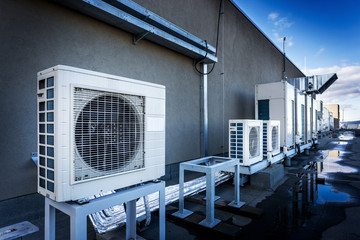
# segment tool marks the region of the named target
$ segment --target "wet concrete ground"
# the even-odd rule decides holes
[[[167,217],[166,226],[166,239],[174,240],[181,239],[308,239],[360,239],[360,137],[352,139],[346,138],[342,139],[329,137],[320,138],[320,143],[317,151],[310,151],[310,156],[302,155],[292,159],[292,167],[285,167],[285,178],[273,189],[259,189],[251,186],[251,181],[241,188],[241,198],[248,206],[255,207],[263,212],[262,216],[256,217],[225,210],[216,209],[215,216],[234,228],[229,228],[227,235]],[[27,220],[39,227],[40,231],[22,239],[43,239],[44,233],[44,224],[43,198],[38,194],[33,194],[8,201],[0,202],[0,225],[5,226],[22,221]],[[56,239],[69,239],[69,219],[65,214],[57,213],[57,226]],[[149,227],[138,230],[138,235],[147,239],[158,239],[158,216],[154,213]],[[216,195],[220,195],[222,200],[233,201],[233,195],[232,180],[222,184],[216,188]],[[124,239],[119,236],[119,229],[101,236],[96,235],[90,223],[88,223],[88,239]],[[187,200],[184,207],[200,215],[205,216],[205,205]],[[179,205],[175,203],[166,208],[170,210]],[[178,179],[173,179],[169,184],[176,184]],[[194,177],[190,175],[185,178]]]
[[[292,163],[294,167],[288,168],[287,175],[289,179],[275,191],[275,193],[264,201],[258,204],[257,207],[264,209],[265,213],[263,218],[244,228],[243,238],[247,239],[251,237],[273,239],[360,239],[360,230],[359,226],[360,214],[360,177],[359,173],[360,161],[359,155],[360,149],[360,142],[358,138],[353,140],[340,141],[330,138],[321,139],[319,149],[324,151],[324,158],[320,155],[321,151],[317,152],[311,151],[309,156],[301,156],[294,159]],[[306,165],[313,160],[313,167],[303,172],[298,169]]]
[[[264,211],[263,215],[257,219],[244,216],[239,221],[239,233],[232,237],[215,233],[209,230],[167,219],[167,239],[266,239],[360,239],[360,138],[341,140],[329,136],[320,139],[318,150],[311,150],[309,156],[301,155],[292,159],[292,166],[284,169],[286,173],[282,183],[274,190],[254,189],[250,183],[241,188],[241,200]],[[216,194],[227,200],[232,200],[233,194],[231,181],[217,187]],[[152,224],[149,229],[138,234],[145,238],[157,239],[157,224]],[[214,216],[232,224],[237,223],[233,216],[227,212],[216,211]],[[199,214],[205,214],[205,206],[186,201],[185,207]],[[177,203],[172,206],[177,207]]]

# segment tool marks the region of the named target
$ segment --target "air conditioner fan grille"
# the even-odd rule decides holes
[[[250,157],[253,158],[259,156],[260,152],[259,134],[260,128],[258,127],[252,127],[250,128],[249,139],[249,149]]]
[[[278,126],[273,126],[272,129],[272,136],[271,134],[272,138],[272,150],[278,150],[279,148],[279,144],[278,137],[279,135]]]
[[[74,151],[75,157],[74,174],[76,182],[122,172],[130,171],[144,167],[144,97],[115,93],[105,92],[80,88],[75,88],[74,93]]]

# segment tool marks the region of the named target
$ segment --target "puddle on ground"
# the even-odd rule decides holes
[[[346,145],[349,143],[345,141],[333,141],[330,143],[338,145]]]
[[[339,145],[347,145],[349,142],[350,141],[354,139],[355,138],[354,133],[350,131],[347,131],[342,133],[338,136],[337,140],[339,141],[332,141],[331,143]]]
[[[343,140],[350,141],[354,139],[354,137],[355,137],[353,132],[349,131],[345,132],[341,134],[340,133],[339,140]]]
[[[323,156],[326,156],[322,162],[317,162],[317,170],[319,174],[319,176],[323,177],[327,177],[327,174],[332,173],[356,173],[357,169],[354,168],[349,166],[342,165],[339,163],[343,160],[342,156],[344,152],[336,150],[331,150],[333,151],[324,151],[324,152]]]
[[[329,151],[328,156],[324,162],[311,162],[309,167],[305,173],[300,173],[298,176],[300,177],[293,187],[288,190],[291,200],[286,203],[278,210],[277,224],[286,228],[291,231],[300,227],[306,226],[308,222],[315,213],[315,207],[331,202],[346,202],[350,200],[350,195],[340,192],[335,191],[332,186],[328,185],[319,184],[318,179],[322,171],[333,172],[337,172],[342,170],[336,169],[335,165],[338,167],[344,167],[336,163],[343,152],[339,151]],[[329,163],[334,162],[329,168]]]
[[[337,191],[330,185],[325,185],[326,179],[336,177],[337,173],[343,174],[356,173],[359,171],[355,168],[344,165],[345,155],[350,152],[338,150],[334,150],[330,151],[323,151],[322,155],[318,161],[310,162],[307,166],[306,171],[297,172],[298,180],[292,187],[288,189],[289,199],[279,206],[277,214],[276,223],[280,228],[278,229],[285,229],[290,232],[296,229],[307,226],[311,221],[313,216],[318,214],[326,203],[345,202],[351,201],[351,196],[346,193]],[[339,145],[347,145],[352,138],[351,134],[344,133],[338,140],[332,142]]]
[[[349,200],[349,195],[345,193],[339,192],[334,191],[332,187],[333,186],[325,185],[319,185],[319,183],[317,187],[318,191],[318,196],[316,202],[316,204],[324,204],[327,202],[345,202]]]

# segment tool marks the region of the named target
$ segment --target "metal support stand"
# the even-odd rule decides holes
[[[206,173],[206,218],[198,224],[200,224],[211,229],[221,221],[214,217],[215,187],[215,173],[219,171],[226,170],[234,166],[235,190],[234,188],[235,196],[235,200],[228,205],[230,206],[238,208],[242,207],[245,203],[240,201],[240,179],[239,160],[230,158],[210,156],[186,162],[180,164],[179,177],[179,211],[175,212],[173,215],[181,218],[185,218],[193,213],[188,210],[184,209],[184,170]]]
[[[127,202],[126,235],[126,239],[136,239],[136,199],[150,194],[155,192],[159,192],[159,239],[165,240],[165,181],[161,181],[157,183],[152,182],[121,191],[113,194],[91,200],[89,203],[82,205],[72,202],[56,202],[48,198],[45,198],[45,240],[55,240],[55,208],[70,216],[70,235],[71,240],[87,239],[87,215]]]

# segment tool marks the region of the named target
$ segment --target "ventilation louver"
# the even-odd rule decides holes
[[[62,201],[75,200],[102,192],[122,188],[161,177],[165,171],[165,90],[163,86],[81,69],[64,66],[57,66],[43,71],[38,74],[38,110],[39,160],[38,189],[40,193],[56,201]]]
[[[278,135],[279,136],[278,126],[273,126],[271,131],[272,139],[272,149],[278,149],[279,147]]]

